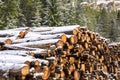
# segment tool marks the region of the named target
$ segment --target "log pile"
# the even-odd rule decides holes
[[[37,28],[39,29],[34,28],[30,29],[30,28],[23,29],[19,28],[15,30],[18,34],[19,35],[13,35],[6,33],[8,35],[12,35],[8,38],[10,39],[4,39],[6,40],[1,39],[0,48],[0,56],[1,54],[0,61],[0,78],[3,80],[9,79],[10,80],[110,80],[119,80],[120,78],[120,43],[110,43],[110,41],[109,40],[102,37],[97,33],[92,32],[88,30],[88,29],[84,27],[75,26],[69,27],[71,26],[67,27],[59,27],[55,27],[51,28],[51,27],[44,29],[46,28]],[[11,51],[6,54],[5,50]],[[10,53],[15,50],[15,53]],[[23,31],[24,35],[21,35]],[[35,34],[31,36],[30,35],[30,34]],[[14,36],[16,38],[11,38]],[[33,37],[32,39],[28,37]],[[23,50],[20,52],[18,51]],[[1,34],[4,35],[6,34]]]

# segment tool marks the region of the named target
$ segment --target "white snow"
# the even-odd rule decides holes
[[[54,60],[56,58],[54,57],[49,57],[45,59],[51,60]]]
[[[11,46],[25,46],[38,45],[42,45],[46,44],[53,43],[57,42],[59,39],[52,39],[48,40],[43,40],[31,42],[26,42],[18,44],[14,44]]]
[[[33,66],[30,70],[30,72],[34,71],[35,69]]]
[[[26,61],[30,61],[30,62],[34,60],[34,59],[28,56],[26,57],[21,56],[17,55],[9,55],[1,54],[0,57],[0,62],[7,63],[17,63],[22,64]]]
[[[3,50],[5,51],[0,51],[0,56],[1,54],[5,54],[16,55],[27,55],[28,51],[18,50]]]
[[[34,56],[29,56],[29,53],[32,52],[36,54],[44,53],[45,52],[46,54],[47,50],[48,49],[32,48],[29,46],[35,46],[39,45],[37,46],[48,44],[53,44],[59,40],[61,36],[64,32],[68,32],[68,31],[72,32],[73,29],[79,27],[79,25],[74,25],[72,26],[55,27],[34,27],[30,28],[30,31],[26,34],[24,38],[20,39],[16,39],[20,32],[20,31],[24,31],[29,27],[18,28],[6,30],[0,30],[0,36],[1,34],[0,41],[1,42],[5,42],[6,39],[11,39],[13,43],[14,44],[5,44],[4,46],[10,49],[15,49],[13,50],[4,50],[0,51],[0,69],[4,69],[6,72],[4,75],[5,77],[7,74],[7,72],[9,69],[14,69],[15,67],[19,68],[23,66],[27,66],[23,63],[26,61],[34,61],[38,60],[40,63],[47,64],[49,63],[48,60],[41,59],[37,58],[32,57]],[[36,73],[35,72],[34,77],[39,76],[44,74],[42,73]],[[46,59],[55,59],[55,57],[49,57]],[[51,48],[57,48],[54,46],[56,45],[49,47]],[[34,70],[35,69],[31,68],[30,71]],[[66,35],[68,37],[72,35]],[[6,36],[7,34],[9,36]],[[5,36],[3,36],[4,34]]]
[[[75,28],[80,26],[78,25],[72,25],[74,26],[69,26],[57,27],[52,27],[54,28],[50,31],[45,32],[41,32],[41,34],[49,34],[60,33],[70,31],[71,31]]]
[[[19,69],[23,67],[24,66],[29,66],[25,64],[21,64],[9,63],[0,63],[0,70],[6,71],[10,69]]]
[[[45,74],[41,72],[42,73],[34,73],[34,78],[38,77],[36,76],[41,76]]]

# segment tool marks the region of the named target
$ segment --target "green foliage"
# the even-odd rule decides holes
[[[62,0],[45,0],[47,1],[43,1],[44,6],[43,7],[44,11],[43,15],[44,15],[42,22],[43,22],[43,25],[52,26],[60,26],[61,25],[61,21],[62,17],[61,19],[62,13],[61,9],[62,10],[61,8]]]
[[[100,13],[100,15],[98,19],[98,32],[104,36],[111,39],[111,41],[116,41],[116,40],[118,36],[119,28],[118,30],[118,26],[117,23],[118,25],[117,16],[117,12],[115,11],[107,11],[106,9],[102,9]]]
[[[54,26],[71,25],[75,25],[77,24],[81,26],[87,26],[89,30],[96,31],[106,37],[112,39],[110,40],[114,41],[118,40],[118,37],[120,33],[119,31],[120,29],[120,11],[115,11],[109,10],[102,8],[100,10],[94,9],[89,6],[83,6],[82,7],[81,2],[85,1],[89,2],[94,1],[96,2],[96,0],[0,0],[0,29],[3,29],[12,28],[16,26],[19,27],[30,26],[28,27],[39,26]]]
[[[19,0],[3,0],[3,2],[0,2],[0,28],[3,29],[4,29],[4,27],[10,28],[14,27],[15,24],[16,26],[17,18],[19,15]]]
[[[22,18],[24,19],[24,23],[26,26],[30,26],[31,28],[32,26],[40,26],[41,25],[41,20],[43,19],[41,18],[42,8],[41,7],[42,7],[42,5],[41,3],[40,0],[20,0],[20,8],[21,8],[21,14],[23,14]],[[25,22],[25,19],[27,22]],[[20,19],[22,19],[20,18]],[[21,17],[21,16],[20,16]]]
[[[99,32],[103,35],[107,37],[108,37],[108,33],[107,33],[109,29],[109,24],[110,20],[109,22],[110,18],[109,14],[107,10],[103,8],[100,12],[100,14],[98,20],[98,32]]]

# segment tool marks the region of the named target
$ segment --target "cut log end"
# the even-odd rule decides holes
[[[58,40],[56,44],[57,48],[58,46],[62,46],[63,47],[64,46],[64,42],[62,40]]]
[[[69,39],[69,43],[72,44],[78,43],[77,42],[77,37],[75,36],[71,36]]]
[[[78,31],[79,32],[78,28],[74,28],[76,29],[73,29],[73,35],[77,35]]]
[[[66,34],[64,34],[61,36],[61,40],[65,43],[67,41],[67,37]]]
[[[35,66],[39,66],[40,65],[40,61],[36,60],[35,62]]]
[[[78,71],[76,69],[74,72],[74,80],[80,80],[80,75]]]
[[[7,44],[12,44],[12,40],[10,39],[6,39],[5,42]]]
[[[29,66],[24,66],[23,68],[22,66],[21,73],[24,77],[25,76],[29,74]]]
[[[43,73],[44,73],[42,77],[43,80],[47,80],[48,79],[50,75],[49,69],[50,68],[46,67],[43,69]]]

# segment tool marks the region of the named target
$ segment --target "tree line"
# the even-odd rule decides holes
[[[99,9],[99,10],[91,8],[90,6],[84,6],[80,4],[83,0],[0,0],[0,29],[6,29],[11,28],[29,26],[27,27],[51,26],[58,26],[75,25],[77,24],[83,26],[87,26],[88,28],[89,29],[95,32],[97,32],[106,37],[111,39],[111,41],[117,41],[119,37],[120,23],[120,11],[108,10],[107,10],[104,8]]]

